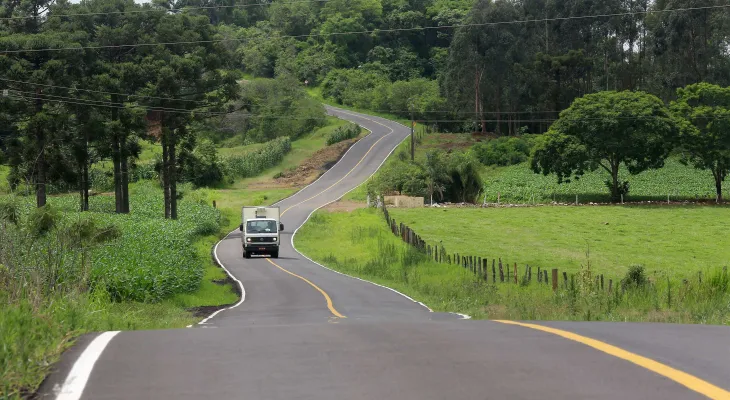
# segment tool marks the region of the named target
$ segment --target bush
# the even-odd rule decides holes
[[[291,150],[291,142],[289,137],[283,137],[265,143],[261,149],[239,156],[231,156],[223,159],[222,163],[224,172],[226,176],[244,178],[254,176],[269,168],[273,167],[281,162],[286,154]]]
[[[4,198],[0,202],[0,222],[5,222],[17,225],[20,219],[20,205],[18,200],[13,196],[9,196]]]
[[[481,177],[479,173],[479,167],[478,162],[470,152],[456,152],[451,154],[448,160],[448,172],[451,178],[451,184],[447,187],[445,192],[450,200],[454,202],[474,202],[481,191],[483,186]]]
[[[629,269],[624,277],[621,281],[622,286],[626,288],[632,287],[635,288],[641,288],[645,286],[648,282],[645,274],[644,267],[639,265],[632,265]]]
[[[528,160],[531,150],[534,145],[534,137],[530,136],[523,136],[519,137],[502,137],[473,145],[473,150],[477,158],[481,164],[491,166],[506,166],[519,164]]]
[[[59,218],[58,212],[49,203],[46,206],[38,208],[34,208],[29,215],[26,226],[29,232],[35,237],[43,236],[56,226],[57,221]]]
[[[355,138],[360,134],[361,130],[360,126],[354,123],[350,123],[339,127],[327,137],[326,142],[327,146],[343,141]]]

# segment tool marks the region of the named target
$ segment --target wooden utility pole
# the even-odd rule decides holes
[[[411,161],[414,161],[415,146],[414,131],[414,124],[413,111],[413,107],[412,104],[410,108],[411,120],[411,130],[410,134],[411,138]]]

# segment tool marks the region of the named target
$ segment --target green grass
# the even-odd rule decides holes
[[[533,173],[526,162],[515,166],[484,168],[483,175],[488,202],[496,202],[499,193],[502,202],[523,203],[528,202],[532,199],[537,202],[549,202],[554,200],[560,202],[575,202],[576,194],[580,203],[595,202],[606,202],[610,200],[604,181],[609,179],[609,175],[601,170],[587,173],[583,178],[559,185],[554,176],[545,176]],[[631,186],[626,201],[638,201],[653,200],[666,201],[669,194],[671,200],[715,199],[714,181],[710,172],[683,165],[675,158],[670,158],[663,169],[649,170],[635,176],[622,171],[621,179],[629,181]]]
[[[4,165],[0,165],[0,195],[2,194],[6,194],[10,192],[10,189],[8,181],[8,176],[10,172],[10,168],[9,167]]]
[[[686,285],[677,279],[668,280],[665,275],[651,276],[652,283],[640,286],[628,286],[622,292],[616,279],[613,293],[594,285],[593,276],[586,271],[574,275],[570,284],[554,293],[549,285],[537,284],[534,279],[523,284],[496,284],[478,279],[469,271],[459,266],[435,263],[424,254],[408,246],[389,231],[381,213],[373,209],[362,209],[349,213],[320,211],[314,214],[295,237],[295,244],[304,254],[333,269],[391,287],[427,304],[434,310],[465,313],[477,318],[532,320],[583,320],[668,322],[730,324],[730,275],[715,268],[701,283],[690,277]]]
[[[136,161],[140,163],[145,163],[154,162],[158,157],[161,158],[162,156],[162,146],[158,143],[153,143],[146,140],[141,140],[140,145],[142,150],[139,159]]]
[[[643,265],[649,271],[661,271],[679,276],[692,271],[730,265],[730,235],[726,234],[727,207],[704,206],[605,206],[488,208],[450,208],[390,209],[392,217],[410,227],[431,245],[441,242],[449,253],[502,259],[511,263],[517,262],[523,269],[525,265],[576,272],[587,263],[587,251],[594,269],[615,278],[623,275],[631,264]]]

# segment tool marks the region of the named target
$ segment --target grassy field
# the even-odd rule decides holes
[[[449,253],[502,259],[514,263],[576,272],[590,260],[593,269],[615,278],[623,276],[630,265],[643,265],[649,272],[658,271],[680,276],[699,270],[730,265],[730,240],[725,221],[728,207],[706,206],[580,206],[545,207],[489,208],[451,208],[391,209],[391,216],[409,226],[430,244],[442,243]]]
[[[424,254],[408,246],[390,232],[381,213],[373,209],[361,209],[351,213],[320,211],[314,214],[295,237],[295,244],[304,254],[333,269],[391,287],[425,303],[435,310],[465,313],[475,318],[530,320],[584,320],[668,322],[730,324],[730,275],[717,268],[701,283],[691,278],[686,285],[675,279],[661,279],[651,283],[628,281],[622,291],[617,283],[612,292],[601,290],[593,282],[592,276],[586,273],[576,274],[567,288],[562,287],[554,294],[549,285],[537,284],[534,280],[526,284],[503,284],[485,283],[460,266],[434,263]]]

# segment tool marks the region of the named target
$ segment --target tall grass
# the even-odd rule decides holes
[[[182,327],[193,322],[191,315],[182,308],[181,303],[195,302],[196,298],[180,299],[175,296],[195,292],[200,286],[206,270],[194,243],[200,236],[219,232],[220,216],[217,210],[200,202],[192,195],[186,195],[180,202],[180,221],[163,220],[161,191],[149,182],[132,185],[132,215],[113,215],[114,198],[110,196],[93,196],[90,203],[91,213],[76,213],[77,201],[75,196],[52,197],[45,208],[35,209],[31,198],[0,197],[0,372],[0,398],[15,398],[30,394],[40,383],[51,365],[78,334],[88,331],[125,329]]]
[[[295,237],[297,247],[308,256],[334,269],[393,287],[423,301],[435,310],[465,313],[477,318],[529,320],[578,320],[635,321],[730,324],[730,275],[726,268],[707,269],[701,282],[697,272],[683,276],[654,273],[647,275],[642,268],[638,278],[630,274],[614,277],[611,292],[606,281],[602,290],[595,280],[595,272],[588,266],[570,276],[567,286],[561,278],[558,290],[554,293],[551,285],[524,280],[521,284],[492,282],[490,275],[487,282],[460,266],[436,263],[423,253],[407,245],[389,231],[378,211],[365,209],[350,213],[317,212]]]

